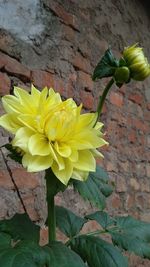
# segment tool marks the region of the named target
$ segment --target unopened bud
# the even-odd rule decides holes
[[[118,83],[122,84],[128,82],[130,77],[130,71],[128,67],[120,67],[116,68],[116,70],[114,76],[116,83]]]
[[[132,47],[127,47],[123,52],[123,57],[126,62],[126,66],[130,69],[130,77],[135,80],[140,81],[142,81],[147,78],[150,74],[150,66],[148,62],[146,57],[144,55],[143,50],[141,47],[137,47],[136,43],[135,45],[131,46]]]

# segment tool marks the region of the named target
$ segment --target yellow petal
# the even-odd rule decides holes
[[[53,162],[53,158],[52,160],[51,156],[33,156],[30,154],[27,153],[23,156],[22,161],[23,167],[27,168],[27,171],[30,172],[36,172],[48,169],[49,168],[50,168]]]
[[[97,113],[88,113],[80,115],[78,123],[76,127],[76,131],[81,131],[79,130],[86,128],[84,127],[92,128],[96,121],[97,117]]]
[[[59,155],[63,157],[68,158],[71,154],[71,148],[69,146],[62,142],[55,142],[55,145],[54,146]]]
[[[36,131],[37,126],[36,117],[30,114],[20,114],[22,115],[18,115],[18,119],[22,124],[22,125],[26,126],[31,129],[31,130]]]
[[[63,170],[59,170],[59,167],[56,162],[54,162],[51,168],[52,168],[52,170],[56,176],[63,184],[67,185],[68,182],[72,175],[73,167],[73,166],[70,160],[68,159],[64,159],[65,167]]]
[[[59,168],[59,170],[61,170],[65,168],[65,165],[64,160],[58,153],[54,148],[53,145],[50,145],[51,154],[54,160],[54,162],[55,160]]]
[[[46,156],[50,154],[51,152],[50,145],[48,139],[43,135],[38,133],[33,135],[32,135],[29,140],[28,145],[29,153],[32,155]]]
[[[18,113],[24,112],[24,107],[20,104],[19,99],[18,100],[15,96],[11,95],[7,95],[2,98],[2,103],[4,108],[7,113],[13,112]]]
[[[18,147],[22,149],[23,151],[28,152],[28,144],[30,137],[35,133],[32,130],[26,127],[23,127],[19,129],[16,133],[15,137],[12,142],[12,145]]]
[[[76,150],[72,150],[72,152],[70,156],[69,155],[69,159],[73,162],[77,162],[78,160],[78,151]]]
[[[84,151],[79,151],[79,157],[78,161],[73,164],[74,168],[84,171],[95,171],[96,167],[96,163],[94,158],[92,154],[89,150],[82,150]]]
[[[33,113],[35,112],[34,104],[35,102],[33,100],[31,95],[25,90],[18,87],[14,87],[14,94],[18,97],[19,101],[26,110],[26,112]]]
[[[45,105],[48,93],[48,89],[46,86],[42,91],[40,95],[40,97],[38,109],[38,113],[42,113],[41,112],[43,109]]]
[[[34,98],[34,105],[38,106],[40,98],[41,92],[32,85],[31,88],[31,94],[33,100]]]
[[[12,133],[15,134],[17,130],[21,127],[22,127],[22,123],[18,121],[17,116],[16,114],[6,114],[0,117],[0,125],[7,130]]]
[[[73,169],[72,178],[78,180],[82,181],[86,181],[88,177],[89,173],[89,172],[77,170],[78,169]]]
[[[92,149],[94,150],[91,150],[92,154],[96,157],[100,158],[104,158],[103,154],[96,149]]]
[[[95,129],[91,129],[93,130],[84,130],[79,133],[74,135],[72,138],[72,140],[69,140],[68,143],[72,148],[75,148],[79,150],[88,149],[96,148],[105,144],[106,141],[105,141],[101,138],[97,136],[97,133]]]
[[[97,130],[101,130],[101,128],[105,125],[103,123],[99,122],[97,122],[94,128]]]

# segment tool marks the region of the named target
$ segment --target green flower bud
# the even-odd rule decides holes
[[[120,67],[116,68],[116,70],[114,76],[116,83],[118,83],[122,84],[128,82],[130,77],[130,71],[128,67]]]
[[[137,44],[134,45],[130,47],[125,48],[123,52],[123,57],[126,62],[126,66],[130,69],[130,77],[138,81],[142,81],[147,78],[150,74],[150,65],[147,60],[147,59],[144,55],[143,50],[141,47],[137,47]]]

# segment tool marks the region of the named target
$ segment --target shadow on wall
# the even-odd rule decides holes
[[[139,0],[141,4],[142,3],[146,9],[146,11],[150,19],[150,1],[148,0]]]

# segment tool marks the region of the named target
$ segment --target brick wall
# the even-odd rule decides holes
[[[150,60],[150,50],[149,46],[150,34],[149,30],[150,24],[150,18],[142,1],[135,0],[131,1],[115,0],[106,1],[74,0],[54,0],[29,0],[23,5],[19,0],[15,0],[11,7],[12,15],[11,19],[8,13],[10,9],[9,4],[2,1],[0,8],[0,15],[2,16],[0,34],[0,96],[11,93],[14,85],[20,86],[29,90],[31,82],[38,87],[51,86],[61,93],[64,98],[73,97],[78,104],[82,102],[85,110],[95,110],[99,97],[108,79],[93,84],[91,78],[92,72],[100,57],[110,44],[117,57],[123,47],[138,42],[144,47],[145,52]],[[107,98],[101,118],[105,125],[104,130],[110,146],[103,151],[105,158],[100,164],[106,168],[110,176],[110,180],[115,182],[116,186],[114,194],[109,198],[107,207],[111,214],[131,214],[144,220],[150,221],[150,78],[141,83],[133,82],[119,89],[114,86]],[[0,219],[7,218],[18,212],[26,210],[34,221],[44,222],[46,215],[44,191],[44,181],[42,175],[27,174],[24,169],[10,160],[7,156],[7,151],[3,148],[0,155]],[[92,211],[92,207],[88,203],[84,203],[80,197],[70,187],[67,192],[56,197],[57,203],[70,207],[74,206],[74,211],[81,214]],[[0,146],[9,141],[9,135],[1,128]],[[93,222],[86,229],[96,228]],[[132,266],[137,266],[137,262],[134,258]],[[4,111],[0,105],[0,114]],[[147,267],[150,263],[145,263]]]

